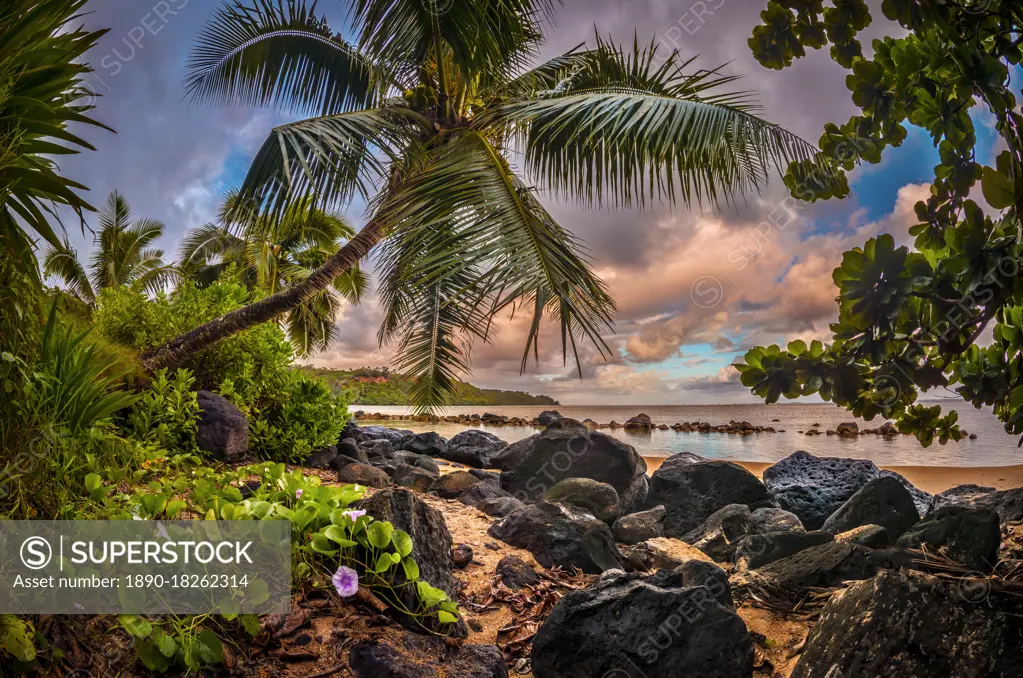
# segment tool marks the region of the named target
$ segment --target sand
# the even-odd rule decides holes
[[[1023,487],[1023,464],[1012,466],[976,467],[881,466],[881,468],[899,473],[920,489],[932,494],[937,493],[958,485],[967,484],[975,484],[992,487],[999,490]],[[748,470],[759,478],[770,463],[762,462],[735,462]],[[664,461],[664,457],[644,457],[647,463],[648,473],[653,473]]]

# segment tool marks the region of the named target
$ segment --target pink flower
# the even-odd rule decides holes
[[[366,515],[367,512],[364,510],[350,510],[345,512],[341,515],[347,516],[353,523],[360,517]]]
[[[303,490],[301,489],[297,489],[295,492],[296,499],[300,499],[303,493]]]
[[[357,572],[345,566],[340,566],[332,577],[332,582],[338,593],[343,598],[351,597],[356,594],[359,585]]]

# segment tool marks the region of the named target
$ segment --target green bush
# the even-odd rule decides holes
[[[228,398],[249,417],[250,449],[262,458],[277,461],[300,462],[312,451],[336,442],[348,418],[344,397],[333,393],[322,380],[301,375],[292,369],[293,349],[280,325],[270,322],[235,335],[197,354],[188,365],[193,381],[186,390],[178,379],[159,374],[134,410],[127,430],[132,436],[155,442],[169,451],[186,452],[194,449],[194,432],[185,426],[185,392],[206,388]],[[187,282],[170,294],[161,294],[152,299],[139,292],[121,288],[103,290],[94,315],[98,331],[109,340],[142,351],[193,328],[252,300],[252,293],[232,275],[227,275],[204,289]]]
[[[348,412],[343,395],[334,394],[323,381],[306,377],[290,371],[284,397],[279,401],[267,403],[265,407],[257,411],[250,410],[250,448],[262,459],[298,463],[305,459],[311,452],[337,442],[340,433],[348,419]],[[225,389],[225,397],[232,397]]]
[[[180,368],[170,377],[166,369],[158,371],[149,387],[132,407],[125,426],[125,434],[139,440],[154,444],[162,449],[183,452],[198,452],[196,443],[197,425],[199,418],[199,408],[194,388],[194,378],[189,370]]]

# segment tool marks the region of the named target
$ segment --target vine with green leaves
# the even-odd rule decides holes
[[[907,124],[922,128],[931,136],[940,157],[928,200],[916,203],[913,247],[898,246],[890,235],[882,235],[846,253],[832,277],[838,289],[838,320],[831,326],[832,342],[753,348],[738,367],[742,383],[768,402],[816,394],[869,421],[876,416],[894,419],[902,432],[915,434],[924,445],[962,438],[956,413],[916,404],[919,392],[949,386],[974,407],[990,406],[1010,434],[1023,434],[1023,285],[1019,269],[1023,254],[1019,217],[1023,201],[1023,119],[1011,88],[1023,55],[1023,6],[1014,0],[962,1],[883,0],[882,12],[906,31],[873,42],[873,55],[866,57],[856,36],[873,22],[863,0],[836,0],[826,8],[821,0],[771,0],[748,43],[762,66],[781,70],[811,50],[831,45],[831,58],[850,71],[845,81],[860,112],[844,124],[827,124],[819,143],[823,156],[842,172],[825,181],[817,163],[791,163],[784,180],[795,197],[811,201],[848,195],[846,173],[862,162],[878,164],[888,147],[898,147],[907,138]],[[977,157],[977,134],[971,112],[990,116],[1005,148],[990,166]],[[987,213],[969,196],[978,184],[989,208]],[[982,346],[990,327],[992,344]]]

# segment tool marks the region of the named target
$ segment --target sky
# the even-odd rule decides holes
[[[541,198],[559,221],[587,244],[595,268],[607,283],[620,308],[614,334],[606,337],[615,357],[605,362],[592,347],[580,348],[583,378],[562,359],[560,338],[553,324],[542,335],[539,360],[519,373],[527,326],[522,318],[501,318],[493,342],[474,346],[472,373],[465,378],[479,386],[549,394],[564,404],[644,405],[758,402],[740,383],[732,364],[752,346],[828,337],[828,325],[837,316],[831,275],[843,252],[884,231],[906,245],[915,202],[926,198],[937,155],[927,135],[914,128],[902,148],[889,150],[880,165],[858,168],[851,177],[852,194],[844,200],[805,205],[790,198],[779,178],[740,205],[729,207],[652,206],[644,210],[614,211]],[[84,134],[99,150],[61,160],[67,174],[90,187],[89,200],[99,205],[114,188],[125,194],[136,215],[159,219],[167,226],[161,245],[171,259],[188,229],[212,220],[223,193],[241,182],[251,158],[273,126],[296,118],[286,110],[199,107],[184,99],[181,83],[194,39],[219,3],[215,0],[92,0],[87,6],[86,26],[111,29],[89,57],[97,72],[89,78],[98,95],[94,116],[117,133],[89,130]],[[766,0],[565,0],[539,59],[555,56],[599,34],[630,43],[634,37],[696,58],[693,68],[725,67],[721,72],[746,76],[733,87],[754,91],[763,107],[762,116],[815,143],[827,122],[841,123],[857,112],[844,85],[846,73],[823,52],[813,52],[784,71],[765,70],[752,58],[747,42]],[[309,362],[340,368],[386,365],[392,351],[376,342],[381,309],[372,296],[359,306],[347,306],[339,323],[340,339]],[[317,6],[335,30],[345,30],[345,0],[321,0]],[[91,247],[91,235],[69,224],[68,236],[83,258]],[[875,21],[866,38],[900,31],[884,21],[876,2],[870,4]],[[345,215],[359,227],[365,222],[364,204],[347,206]],[[980,134],[990,147],[993,135]]]

